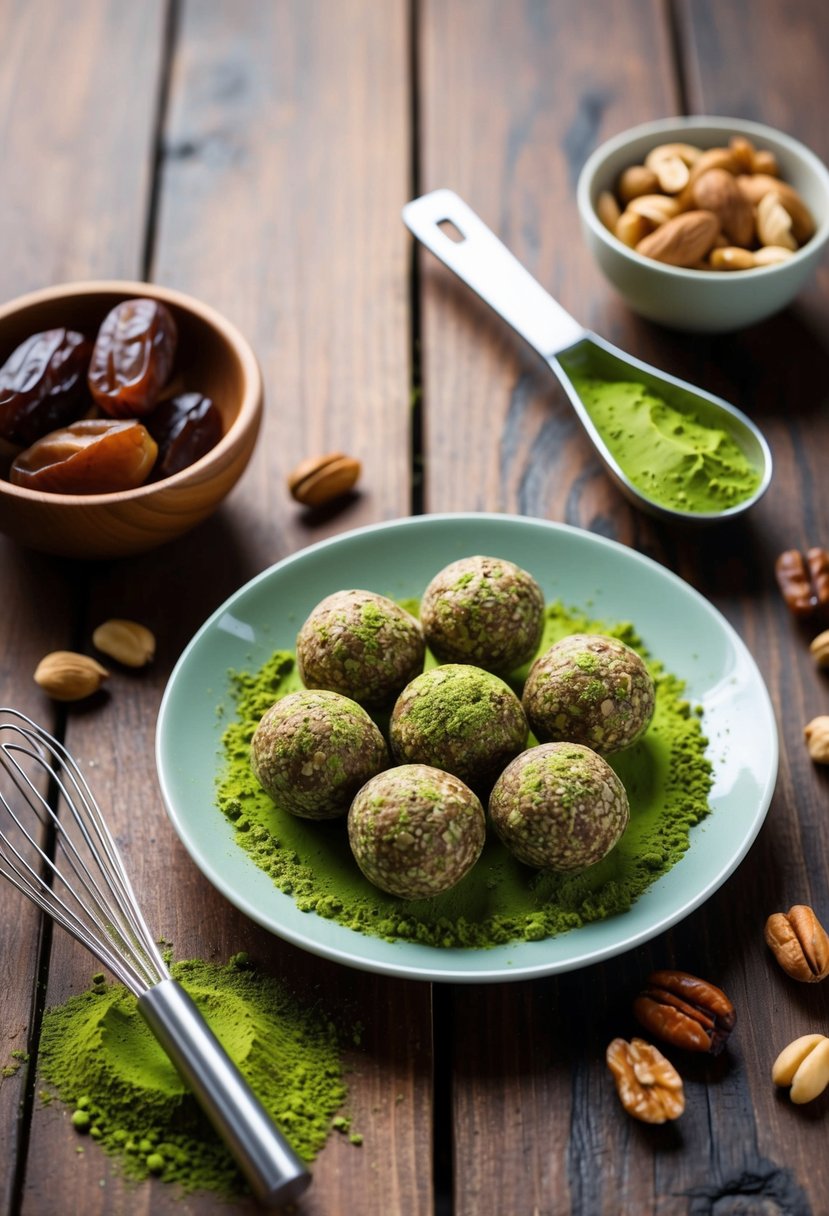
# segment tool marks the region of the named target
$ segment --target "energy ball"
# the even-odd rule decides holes
[[[629,822],[629,805],[624,786],[607,762],[593,750],[580,744],[556,742],[534,747],[518,756],[506,769],[493,788],[489,803],[490,818],[497,834],[509,851],[521,861],[531,866],[565,872],[581,870],[602,860],[618,841]]]
[[[314,608],[299,632],[296,648],[299,673],[306,687],[335,691],[364,705],[378,707],[390,704],[405,685],[423,669],[425,642],[418,621],[392,600],[370,591],[346,590],[327,596]]]
[[[528,724],[519,699],[500,678],[475,666],[449,664],[425,671],[411,682],[400,695],[392,712],[389,732],[392,755],[400,763],[423,763],[450,772],[477,790],[488,790],[503,769],[527,744]]]
[[[631,745],[644,734],[653,716],[655,699],[654,683],[642,659],[635,652],[618,640],[600,635],[575,634],[561,640],[537,659],[530,669],[524,688],[522,701],[532,730],[539,740],[579,742],[604,755],[614,753]]]
[[[296,691],[280,699],[264,714],[253,736],[251,746],[251,767],[262,787],[280,808],[298,817],[310,819],[329,819],[344,815],[355,793],[368,780],[388,765],[389,757],[383,736],[366,711],[353,701],[331,691]]]
[[[428,646],[440,662],[472,664],[493,672],[507,673],[530,659],[539,647],[543,628],[544,598],[539,586],[530,574],[507,560],[474,555],[452,563],[439,572],[428,585],[421,602],[421,623]]]
[[[410,764],[387,770],[370,780],[357,794],[348,812],[348,836],[354,856],[363,874],[378,888],[404,899],[429,898],[450,889],[466,875],[480,855],[485,839],[485,815],[479,799],[464,783],[450,773],[422,764]]]

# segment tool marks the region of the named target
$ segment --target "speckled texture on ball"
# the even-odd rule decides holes
[[[275,703],[263,716],[253,736],[251,747],[251,767],[262,787],[280,808],[296,816],[311,819],[329,819],[345,814],[354,795],[361,786],[390,762],[382,734],[364,709],[349,699],[331,691],[298,691],[287,695]]]
[[[488,790],[507,763],[525,747],[528,734],[527,720],[519,700],[509,687],[496,676],[472,665],[450,664],[425,671],[404,689],[394,706],[389,732],[392,755],[400,763],[423,763],[451,772],[477,790]]]
[[[530,669],[523,692],[522,702],[532,730],[539,740],[580,742],[606,756],[629,746],[643,735],[653,716],[655,695],[654,682],[643,661],[635,652],[618,640],[600,635],[575,634],[561,640],[537,659]]]
[[[439,572],[428,585],[421,602],[421,623],[428,646],[440,661],[472,664],[493,672],[507,673],[527,661],[535,654],[542,636],[544,604],[543,593],[532,576],[511,562],[494,557],[472,556],[452,563]]]
[[[605,760],[590,748],[578,744],[557,742],[540,745],[524,752],[509,765],[493,788],[489,803],[490,818],[495,831],[506,847],[521,861],[531,866],[567,872],[581,870],[602,860],[618,841],[629,822],[629,805],[624,785]]]
[[[299,632],[296,649],[299,673],[306,687],[336,691],[364,705],[378,707],[390,704],[401,690],[423,667],[425,644],[419,621],[390,599],[370,591],[344,590],[326,597],[314,608]]]
[[[380,889],[404,899],[424,899],[440,894],[460,881],[479,858],[485,839],[485,815],[478,797],[460,780],[448,773],[423,764],[412,764],[386,770],[367,783],[356,796],[348,812],[348,831],[352,852],[363,874]]]

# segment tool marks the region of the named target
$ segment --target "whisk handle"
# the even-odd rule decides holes
[[[166,979],[139,996],[138,1006],[145,1020],[241,1168],[258,1200],[267,1207],[281,1205],[299,1196],[311,1182],[311,1176],[305,1165],[285,1140],[209,1027],[192,999],[175,980]]]

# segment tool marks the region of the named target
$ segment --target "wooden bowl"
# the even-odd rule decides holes
[[[212,308],[178,291],[144,282],[102,281],[58,285],[20,297],[0,308],[0,365],[23,339],[39,331],[66,326],[79,330],[93,339],[104,316],[120,301],[141,296],[163,301],[176,318],[179,336],[174,375],[182,377],[183,391],[198,391],[211,398],[222,416],[224,434],[217,445],[194,464],[171,476],[130,490],[105,494],[73,495],[40,492],[12,485],[4,476],[0,478],[0,530],[22,544],[57,555],[79,558],[118,557],[149,550],[186,532],[211,514],[240,477],[253,451],[261,420],[263,393],[261,372],[251,346],[234,326]]]

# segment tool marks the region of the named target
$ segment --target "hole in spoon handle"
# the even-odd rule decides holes
[[[402,218],[414,236],[476,293],[544,358],[549,359],[587,336],[585,331],[548,293],[461,198],[450,190],[440,189],[420,197],[403,207]],[[444,231],[449,225],[454,232]]]

